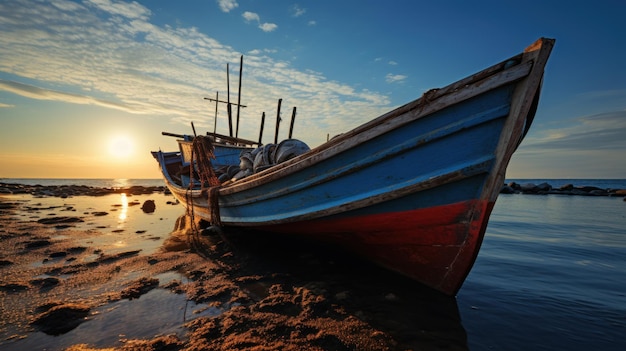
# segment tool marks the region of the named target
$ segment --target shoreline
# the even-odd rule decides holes
[[[16,183],[10,183],[0,182],[0,195],[5,194],[9,195],[26,194],[34,196],[48,196],[64,198],[75,196],[102,196],[112,194],[142,195],[154,193],[161,193],[168,194],[170,193],[166,186],[147,186],[137,185],[126,187],[99,187],[83,185],[42,185],[38,184],[32,185]],[[520,183],[513,181],[503,185],[500,194],[548,195],[594,196],[624,197],[626,202],[626,189],[616,188],[602,188],[597,186],[566,184],[559,187],[553,187],[550,183],[544,182],[537,184],[530,182]]]
[[[5,194],[11,194],[15,195],[20,194],[27,194],[35,196],[49,196],[65,198],[75,196],[102,196],[112,194],[142,195],[149,194],[156,192],[168,193],[169,191],[166,186],[144,186],[138,185],[127,187],[98,187],[83,185],[41,185],[39,184],[31,185],[16,183],[8,183],[0,182],[0,195]]]
[[[77,217],[88,223],[104,218],[114,219],[119,211],[100,216],[106,209],[101,200],[90,200],[91,211],[73,213],[63,196],[49,197],[42,206],[40,195],[22,195],[18,198],[0,195],[0,346],[4,350],[38,349],[83,351],[110,350],[244,350],[256,348],[266,350],[300,350],[369,349],[373,350],[426,349],[445,344],[451,350],[466,350],[467,337],[462,325],[455,299],[443,296],[416,283],[322,245],[279,236],[271,237],[243,231],[228,232],[227,236],[197,231],[199,225],[184,215],[163,224],[169,226],[170,233],[158,251],[151,252],[130,248],[110,252],[102,247],[98,238],[108,236],[115,227],[83,229],[82,223],[69,220]],[[140,214],[156,220],[166,201],[162,197],[154,214]],[[138,231],[125,234],[134,237],[143,235]],[[151,195],[140,195],[133,198],[147,199]],[[59,223],[55,218],[64,218],[67,222]],[[152,241],[147,232],[144,241]]]
[[[37,197],[43,197],[50,196],[54,197],[67,198],[75,196],[101,196],[113,194],[142,195],[157,193],[169,194],[170,193],[166,186],[153,186],[135,185],[127,187],[101,187],[82,185],[42,185],[38,184],[32,185],[16,183],[8,183],[0,182],[0,194],[13,195],[25,194]],[[521,183],[513,181],[503,185],[499,194],[547,195],[593,196],[623,197],[626,202],[626,189],[616,188],[601,188],[596,186],[567,184],[561,186],[557,188],[546,182],[538,184],[529,182]]]

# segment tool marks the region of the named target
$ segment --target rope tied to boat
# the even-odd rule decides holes
[[[208,201],[211,213],[212,223],[217,226],[221,226],[222,224],[220,215],[219,200],[219,191],[220,187],[212,187],[208,189],[207,195],[208,195],[207,201]]]
[[[221,225],[221,221],[219,207],[219,191],[221,184],[212,166],[211,159],[215,159],[214,151],[214,147],[209,137],[201,135],[194,137],[192,145],[191,165],[195,165],[196,170],[201,186],[201,192],[207,199],[211,213],[211,222],[215,225]],[[190,167],[190,177],[191,181],[190,188],[193,188],[193,178],[194,167]],[[194,206],[192,201],[191,206]]]
[[[210,138],[205,136],[197,136],[193,138],[192,149],[192,166],[194,163],[194,158],[196,158],[195,162],[199,178],[201,183],[201,187],[203,188],[207,185],[210,187],[219,186],[220,183],[212,167],[211,159],[215,159],[214,148]]]

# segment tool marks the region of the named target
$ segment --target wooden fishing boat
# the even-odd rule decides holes
[[[171,177],[185,161],[181,152],[154,152],[169,190],[194,214],[216,225],[246,227],[292,235],[305,235],[340,245],[397,272],[404,274],[446,294],[453,295],[457,293],[476,259],[491,212],[504,182],[506,168],[512,155],[529,129],[537,108],[545,66],[555,41],[541,38],[520,54],[443,88],[430,90],[420,98],[385,114],[298,156],[241,179],[216,182],[215,165],[207,174],[206,163],[198,152],[196,170],[199,174],[195,182],[182,184]],[[228,149],[241,148],[238,152],[249,150],[255,145],[238,146],[235,139],[229,144],[214,134],[194,139],[200,141],[219,159]]]

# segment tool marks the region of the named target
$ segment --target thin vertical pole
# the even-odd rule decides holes
[[[277,114],[276,125],[275,131],[274,144],[277,144],[278,135],[279,129],[279,125],[281,120],[280,115],[280,111],[281,107],[282,99],[279,99],[278,102]]]
[[[229,65],[227,62],[227,108],[229,123],[229,136],[231,137],[233,136],[232,121],[232,111],[230,100],[230,94],[229,73]]]
[[[235,137],[238,137],[239,124],[240,114],[241,94],[242,78],[243,57],[241,54],[240,63],[239,81],[238,94],[237,110],[236,121],[236,130]]]
[[[215,112],[214,125],[214,129],[213,133],[215,134],[216,133],[217,119],[218,112],[219,98],[219,93],[220,92],[216,91],[216,101]]]
[[[296,115],[296,108],[294,105],[293,109],[290,126],[288,137],[290,140],[292,137],[293,130],[294,126],[294,123]]]
[[[229,136],[233,137],[232,119],[232,106],[229,102],[227,106],[227,111],[229,118]]]
[[[258,144],[259,142],[259,146],[262,145],[262,139],[264,127],[265,117],[265,112],[263,112],[262,115],[260,130],[259,139]]]

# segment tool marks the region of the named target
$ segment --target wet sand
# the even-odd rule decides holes
[[[58,207],[42,213],[34,197],[18,200],[11,196],[0,197],[0,348],[4,350],[38,349],[59,350],[450,350],[466,350],[466,335],[461,323],[455,300],[320,243],[260,232],[202,230],[203,223],[194,223],[188,215],[156,223],[168,227],[168,236],[157,242],[161,245],[155,250],[130,248],[114,250],[101,247],[111,228],[84,228],[78,221],[88,222],[111,211],[110,206],[78,214],[67,209],[61,197],[47,198],[53,202],[58,201]],[[138,230],[134,233],[142,240],[154,242],[156,237]],[[165,205],[157,202],[155,215]]]

